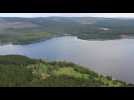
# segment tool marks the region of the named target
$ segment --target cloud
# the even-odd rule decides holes
[[[43,17],[54,16],[69,17],[123,17],[134,18],[134,13],[0,13],[0,17]]]

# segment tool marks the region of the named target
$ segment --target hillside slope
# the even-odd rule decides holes
[[[88,69],[86,69],[78,65],[72,63],[64,62],[52,62],[39,60],[31,59],[27,57],[18,55],[9,55],[5,56],[0,56],[0,87],[25,87],[23,86],[32,87],[124,87],[128,86],[128,84],[124,82],[116,80],[112,80],[112,78],[107,76],[100,75],[95,72]]]

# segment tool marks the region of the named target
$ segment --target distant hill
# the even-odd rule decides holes
[[[1,17],[0,20],[0,42],[9,43],[7,42],[17,43],[21,43],[26,41],[26,43],[29,43],[28,39],[30,40],[30,44],[32,40],[33,41],[48,38],[55,36],[62,36],[65,34],[77,36],[78,38],[85,39],[111,39],[122,38],[122,34],[123,35],[131,36],[134,35],[134,19],[116,18],[112,18],[86,17],[46,17],[28,18],[8,17]],[[48,34],[49,32],[49,36],[45,35],[44,33]],[[109,30],[104,30],[107,29]],[[42,33],[44,34],[40,34],[41,33]],[[39,33],[40,35],[38,36]]]

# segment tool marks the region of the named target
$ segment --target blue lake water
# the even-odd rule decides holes
[[[33,58],[39,58],[51,60],[64,60],[74,62],[74,63],[82,65],[95,71],[105,75],[109,75],[116,79],[122,80],[130,83],[134,83],[134,39],[129,39],[109,40],[102,41],[96,40],[82,40],[72,36],[63,36],[65,37],[60,37],[54,38],[36,43],[25,45],[15,45],[11,44],[5,45],[0,45],[0,55],[14,54],[18,54],[27,56]]]

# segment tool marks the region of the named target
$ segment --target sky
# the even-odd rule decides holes
[[[106,17],[110,18],[119,17],[134,18],[134,13],[0,13],[0,17],[47,17],[52,16],[67,17]]]

